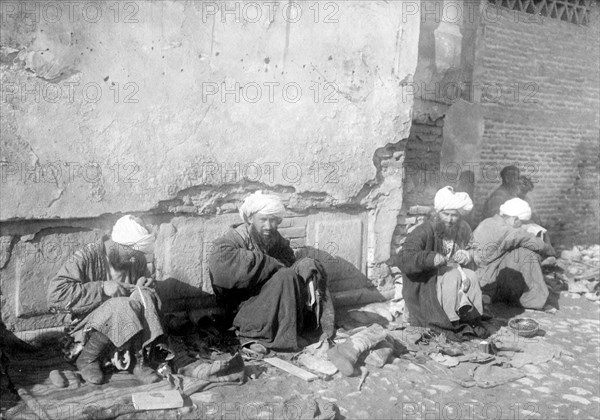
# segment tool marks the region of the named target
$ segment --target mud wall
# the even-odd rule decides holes
[[[366,280],[368,256],[389,253],[389,245],[369,236],[370,228],[395,218],[401,204],[401,181],[385,187],[374,159],[376,150],[409,136],[412,99],[401,98],[400,83],[412,80],[416,65],[420,20],[417,12],[407,13],[406,2],[272,2],[198,1],[64,2],[3,1],[0,58],[2,133],[1,140],[2,318],[13,331],[58,325],[61,320],[45,314],[45,284],[75,248],[108,232],[118,216],[129,212],[143,216],[153,225],[158,237],[156,268],[161,280],[175,279],[163,288],[166,301],[180,308],[202,306],[204,293],[210,295],[203,261],[211,241],[237,219],[236,210],[245,196],[258,188],[281,193],[293,215],[284,227],[299,252],[326,246]],[[358,287],[346,272],[340,291]]]

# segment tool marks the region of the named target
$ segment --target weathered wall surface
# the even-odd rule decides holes
[[[443,186],[457,184],[463,165],[459,163],[465,159],[467,149],[478,149],[476,135],[464,135],[476,131],[469,128],[479,125],[473,108],[478,107],[465,101],[473,102],[465,88],[472,83],[472,78],[480,1],[445,1],[427,0],[420,2],[421,26],[417,71],[413,82],[404,86],[404,93],[415,98],[412,129],[406,145],[404,199],[404,214],[411,207],[417,205],[431,205],[436,191]]]
[[[432,204],[435,191],[443,185],[459,186],[458,174],[472,170],[476,186],[472,195],[475,202],[474,223],[480,219],[480,210],[489,194],[500,184],[499,170],[506,165],[516,165],[535,181],[535,189],[529,196],[543,224],[552,232],[553,244],[567,245],[577,242],[598,242],[599,233],[600,113],[600,21],[598,4],[594,1],[588,26],[578,25],[552,18],[499,8],[485,0],[466,0],[461,2],[421,1],[422,22],[417,70],[414,82],[406,86],[415,98],[414,122],[406,148],[406,180],[404,188],[404,209],[399,221],[401,226],[410,206]],[[444,38],[455,49],[461,47],[460,60],[451,54],[446,55],[437,47]],[[441,128],[428,126],[437,121]]]
[[[348,204],[375,174],[372,158],[376,148],[394,139],[408,136],[411,102],[402,102],[396,86],[415,72],[419,21],[403,17],[401,2],[350,2],[311,5],[282,2],[272,11],[246,7],[240,2],[211,2],[175,1],[115,3],[93,3],[87,8],[81,5],[69,15],[69,1],[49,9],[43,2],[10,2],[17,10],[3,6],[2,44],[3,48],[3,188],[11,190],[12,199],[3,204],[0,215],[2,221],[15,218],[94,217],[104,213],[146,211],[190,186],[236,184],[243,179],[269,186],[291,186],[294,193],[324,192],[331,203]],[[236,23],[236,6],[241,20]]]
[[[581,26],[555,19],[501,9],[488,9],[488,18],[482,20],[481,36],[476,57],[474,84],[478,85],[485,124],[475,200],[480,207],[492,189],[499,185],[499,170],[506,165],[519,165],[523,174],[534,178],[535,188],[530,197],[545,226],[550,229],[555,243],[598,242],[599,205],[600,105],[600,24],[598,3],[594,2],[589,26]]]
[[[368,227],[379,222],[366,214],[375,211],[384,203],[385,213],[396,214],[402,204],[401,183],[384,186],[374,159],[375,150],[408,137],[413,98],[403,98],[398,87],[401,81],[411,81],[416,68],[419,31],[419,13],[406,14],[403,2],[355,2],[267,3],[173,1],[99,2],[85,3],[20,1],[3,3],[0,59],[2,131],[1,142],[2,318],[12,330],[26,330],[57,325],[61,320],[46,314],[45,291],[48,280],[75,248],[108,231],[119,214],[135,212],[154,224],[158,237],[156,263],[162,295],[173,310],[194,308],[211,300],[205,262],[210,243],[233,222],[242,199],[258,187],[279,192],[294,213],[282,228],[299,252],[337,253],[332,261],[334,290],[342,292],[365,285],[370,233]],[[378,249],[389,248],[389,243],[373,245]],[[345,213],[332,218],[331,210]]]

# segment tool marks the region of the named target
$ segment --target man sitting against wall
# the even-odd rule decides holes
[[[518,167],[510,165],[503,168],[500,172],[502,183],[488,198],[484,204],[482,212],[482,218],[484,219],[492,217],[498,213],[499,207],[509,199],[517,197],[521,191],[520,176],[520,171]]]
[[[439,190],[435,195],[434,204],[436,214],[433,219],[424,222],[409,233],[400,253],[392,258],[392,264],[398,266],[403,274],[403,295],[408,313],[408,321],[411,325],[429,328],[447,333],[449,337],[455,339],[468,334],[483,336],[487,335],[487,331],[478,323],[483,312],[481,292],[476,274],[467,268],[472,259],[469,249],[471,230],[469,226],[462,218],[472,210],[474,204],[466,192],[454,192],[452,187],[447,186]]]
[[[306,258],[296,261],[288,240],[284,239],[278,231],[285,209],[279,197],[258,191],[246,198],[239,212],[244,223],[235,225],[223,236],[214,243],[214,249],[209,258],[209,269],[212,286],[217,298],[218,305],[224,308],[232,321],[242,345],[266,353],[266,348],[293,350],[303,346],[301,334],[306,331],[320,328],[325,336],[332,336],[334,318],[332,302],[327,290],[326,275],[322,266],[317,260]]]
[[[122,368],[133,367],[133,374],[145,383],[157,382],[161,378],[146,364],[144,350],[163,333],[159,312],[160,302],[151,286],[153,281],[148,270],[145,255],[153,252],[154,236],[144,225],[141,219],[127,214],[118,220],[113,228],[110,239],[106,237],[79,250],[66,262],[49,285],[48,300],[51,311],[71,314],[73,321],[71,333],[76,343],[82,343],[83,347],[75,362],[85,382],[100,384],[105,380],[101,366],[114,350],[113,363]]]
[[[542,259],[555,254],[552,246],[539,237],[521,228],[522,224],[531,218],[531,208],[525,201],[519,198],[513,198],[501,205],[497,214],[482,221],[474,232],[475,261],[479,267],[477,271],[484,294],[489,295],[494,302],[499,301],[519,305],[525,308],[536,309],[544,308],[549,292],[545,282],[541,266]]]

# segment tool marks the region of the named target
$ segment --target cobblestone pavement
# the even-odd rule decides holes
[[[528,339],[518,338],[524,343],[537,342],[549,346],[561,346],[561,356],[540,364],[528,364],[522,367],[523,378],[491,388],[463,387],[442,374],[456,368],[444,368],[431,361],[420,365],[405,359],[398,359],[380,369],[371,368],[362,388],[358,391],[359,377],[343,377],[338,373],[329,380],[303,381],[263,362],[248,362],[259,374],[241,386],[225,386],[194,394],[184,409],[131,414],[119,417],[125,419],[221,419],[236,420],[333,418],[327,416],[336,406],[339,411],[338,418],[357,419],[594,419],[600,419],[600,304],[563,292],[558,301],[559,310],[553,314],[535,311],[526,311],[500,306],[490,307],[498,323],[518,314],[536,319],[541,327],[541,336]],[[291,355],[279,355],[283,358]]]
[[[516,381],[487,389],[476,387],[464,388],[443,376],[402,359],[381,369],[372,369],[360,391],[357,390],[359,377],[344,378],[338,373],[329,381],[319,380],[309,383],[268,366],[258,378],[238,387],[225,387],[195,395],[194,402],[198,406],[191,417],[240,419],[297,418],[311,418],[313,408],[305,402],[317,400],[321,406],[336,403],[342,416],[351,419],[592,419],[600,419],[600,305],[582,298],[577,299],[563,292],[559,300],[559,310],[553,314],[535,311],[525,311],[524,315],[538,320],[544,336],[526,340],[539,340],[550,345],[559,345],[564,352],[560,357],[544,363],[526,365],[521,369],[526,376]],[[509,317],[515,314],[495,311],[496,315]]]

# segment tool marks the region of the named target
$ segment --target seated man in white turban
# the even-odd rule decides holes
[[[519,198],[513,198],[501,205],[498,214],[482,221],[474,232],[475,261],[479,267],[477,271],[484,294],[489,295],[492,301],[500,301],[519,305],[525,308],[536,309],[544,308],[549,292],[544,280],[541,265],[542,258],[554,255],[554,249],[539,237],[521,228],[522,223],[529,220],[531,216],[531,209],[527,202]]]
[[[211,282],[219,304],[233,319],[233,324],[243,346],[257,343],[267,348],[286,350],[299,349],[299,336],[308,331],[319,331],[328,336],[333,335],[333,308],[327,290],[325,273],[319,261],[307,258],[296,261],[288,240],[284,239],[277,230],[286,209],[276,195],[263,194],[259,191],[247,197],[240,209],[240,214],[244,223],[232,226],[229,232],[215,242],[213,250],[209,257],[209,267]]]
[[[436,214],[433,219],[424,222],[409,233],[400,253],[392,259],[392,263],[400,268],[403,274],[403,295],[409,316],[408,322],[412,325],[446,331],[449,337],[455,339],[457,335],[470,334],[483,336],[487,333],[478,322],[483,312],[481,291],[475,273],[467,268],[461,268],[471,263],[471,255],[468,249],[471,238],[471,228],[462,218],[472,210],[473,204],[466,192],[454,192],[453,187],[444,187],[436,193],[434,204]]]
[[[151,287],[153,282],[148,269],[145,255],[153,252],[154,236],[143,224],[141,219],[128,215],[119,219],[114,226],[110,239],[106,237],[79,250],[66,262],[49,285],[48,300],[51,311],[70,314],[72,320],[71,333],[75,341],[84,344],[76,362],[78,369],[86,382],[100,384],[105,380],[101,366],[116,348],[113,363],[119,368],[133,367],[133,374],[145,383],[157,382],[161,378],[145,363],[143,349],[163,334],[159,312],[160,301]]]

